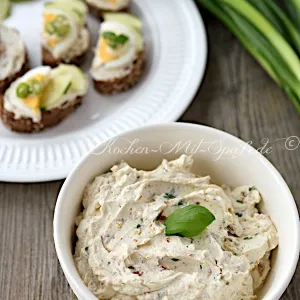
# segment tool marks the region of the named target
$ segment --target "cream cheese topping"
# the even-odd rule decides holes
[[[99,39],[95,50],[95,54],[90,72],[91,76],[96,80],[111,80],[117,78],[123,77],[131,73],[133,67],[133,63],[137,57],[139,51],[136,44],[136,37],[134,31],[130,28],[120,23],[116,22],[103,22],[100,27],[99,34]],[[105,59],[100,55],[99,50],[102,45],[99,44],[103,42],[101,37],[104,32],[112,32],[116,34],[122,34],[126,35],[129,39],[126,45],[125,44],[126,49],[121,55],[117,55],[116,58],[109,61],[105,61]],[[113,56],[113,51],[111,51]]]
[[[0,80],[3,80],[15,74],[20,71],[25,62],[26,53],[24,44],[21,38],[19,33],[16,29],[7,27],[3,24],[0,24]]]
[[[175,161],[164,161],[155,171],[138,171],[124,162],[113,167],[109,173],[96,177],[94,181],[86,187],[83,198],[83,211],[76,220],[78,241],[76,246],[74,258],[80,276],[94,295],[100,299],[125,299],[132,300],[161,299],[165,300],[178,299],[192,300],[205,299],[224,300],[254,299],[254,291],[262,285],[270,269],[269,258],[270,251],[278,245],[277,232],[270,218],[258,212],[256,205],[261,199],[259,192],[254,188],[245,186],[232,190],[211,184],[209,176],[199,177],[191,173],[193,158],[183,155]],[[216,220],[201,234],[192,238],[165,235],[164,219],[175,210],[189,204],[201,205],[209,209],[215,216]]]
[[[118,11],[128,7],[129,3],[129,0],[86,0],[87,3],[96,7],[102,10],[111,11]]]

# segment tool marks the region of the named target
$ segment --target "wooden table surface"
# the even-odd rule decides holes
[[[256,148],[262,146],[262,139],[268,137],[271,141],[296,136],[300,137],[300,118],[295,111],[292,103],[242,47],[227,29],[211,16],[204,12],[204,20],[208,30],[209,46],[209,57],[205,79],[193,103],[180,120],[204,124],[221,129],[241,138],[246,141],[252,141]],[[67,283],[57,259],[53,243],[52,230],[53,213],[58,192],[63,182],[61,181],[47,183],[29,184],[0,183],[0,299],[27,300],[39,299],[46,300],[66,300],[73,299],[73,294]],[[273,142],[274,151],[266,156],[276,167],[286,180],[299,206],[300,202],[300,148],[290,151],[285,148],[284,140]],[[281,299],[292,300],[300,299],[300,275],[300,270],[299,266],[292,282]]]

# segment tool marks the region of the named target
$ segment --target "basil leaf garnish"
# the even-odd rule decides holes
[[[182,208],[176,210],[171,214],[167,218],[164,223],[166,230],[166,235],[178,235],[184,237],[191,237],[199,235],[202,232],[215,220],[215,216],[206,208],[202,206],[196,205],[189,205]]]

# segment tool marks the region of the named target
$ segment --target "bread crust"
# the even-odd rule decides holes
[[[52,68],[56,67],[60,64],[72,64],[78,66],[80,66],[83,62],[86,54],[88,50],[81,55],[75,57],[70,61],[67,62],[63,59],[55,59],[49,51],[43,47],[42,48],[42,59],[43,65],[48,65],[52,67]]]
[[[113,80],[101,81],[93,80],[94,82],[94,86],[97,91],[102,94],[115,94],[127,91],[129,89],[138,83],[144,71],[146,63],[145,52],[146,51],[141,51],[138,55],[136,59],[133,63],[133,68],[131,73],[125,76],[119,78],[111,79]]]
[[[29,69],[29,61],[27,53],[25,56],[25,60],[21,68],[18,72],[11,75],[3,80],[0,81],[0,95],[3,95],[8,87],[9,87],[11,83],[26,73]]]
[[[36,123],[30,118],[26,118],[22,117],[23,118],[16,119],[14,113],[9,111],[5,110],[4,105],[4,97],[2,94],[0,97],[0,116],[5,126],[11,130],[22,133],[29,133],[38,132],[47,128],[52,127],[63,121],[66,118],[81,104],[83,96],[77,97],[72,101],[67,103],[67,105],[47,111],[41,112],[41,118],[40,122]]]
[[[129,12],[129,7],[127,7],[117,11],[113,11],[103,10],[99,8],[98,7],[86,2],[87,5],[89,10],[89,13],[101,21],[101,22],[104,21],[103,17],[103,13],[108,12]]]

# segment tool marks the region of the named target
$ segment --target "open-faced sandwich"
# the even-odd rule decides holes
[[[79,0],[53,0],[55,1],[45,3],[43,16],[42,37],[42,56],[43,64],[49,65],[53,67],[61,63],[68,63],[77,65],[81,64],[85,54],[88,50],[90,42],[90,34],[86,24],[87,7],[85,3]]]
[[[127,12],[128,10],[129,2],[131,1],[127,0],[85,0],[89,8],[90,13],[97,17],[98,19],[102,20],[103,18],[103,13],[108,12]]]
[[[93,79],[95,87],[100,93],[109,94],[119,93],[127,90],[136,84],[139,80],[144,70],[145,63],[144,40],[142,32],[142,23],[140,19],[134,15],[125,13],[107,13],[103,15],[105,20],[100,26],[99,37],[90,73]]]
[[[35,132],[56,125],[74,111],[76,107],[80,105],[83,97],[86,94],[88,85],[86,77],[78,67],[71,65],[61,65],[53,70],[47,66],[42,66],[31,70],[11,84],[4,94],[0,99],[0,115],[3,122],[9,129],[19,132]]]
[[[3,24],[0,24],[0,94],[3,94],[12,81],[21,76],[28,70],[28,60],[26,52],[26,49],[19,33],[16,29],[8,27]]]

